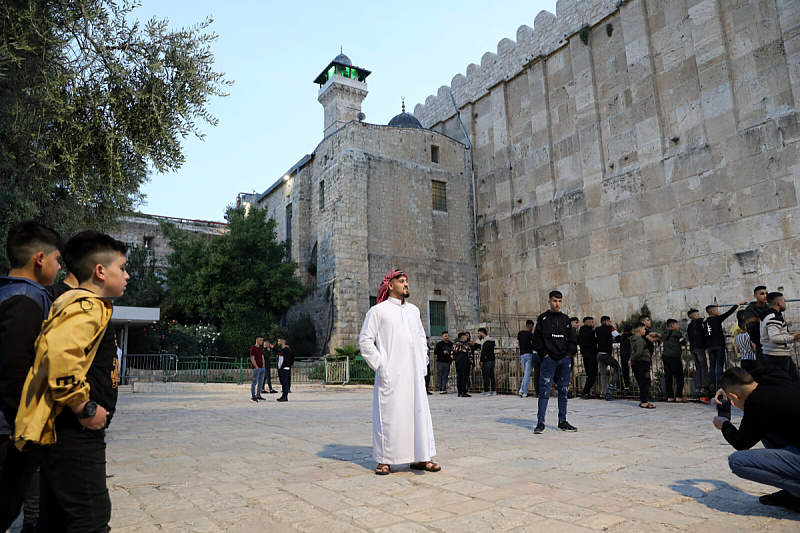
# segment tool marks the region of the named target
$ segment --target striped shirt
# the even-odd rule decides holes
[[[753,349],[751,341],[750,336],[747,332],[743,332],[736,336],[735,340],[738,347],[741,358],[741,360],[756,360],[756,355]]]

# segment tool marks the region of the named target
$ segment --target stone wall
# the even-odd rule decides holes
[[[477,186],[478,244],[487,246],[480,260],[481,303],[493,313],[535,314],[545,306],[548,291],[556,287],[563,292],[570,314],[608,314],[622,320],[646,302],[658,317],[681,316],[689,306],[704,306],[716,298],[721,302],[735,302],[749,296],[758,282],[796,297],[800,292],[800,276],[795,266],[800,259],[798,191],[798,96],[800,92],[800,3],[788,0],[747,1],[715,0],[633,0],[622,2],[561,0],[555,16],[543,11],[535,18],[534,27],[520,26],[516,42],[504,38],[495,54],[485,53],[480,66],[474,64],[414,110],[423,125],[459,139],[462,134],[449,97],[451,89],[473,143]]]
[[[320,347],[327,342],[329,349],[355,343],[366,313],[386,270],[399,267],[410,273],[412,294],[410,301],[420,308],[424,324],[428,327],[428,301],[434,300],[447,302],[449,328],[477,320],[477,279],[473,249],[474,231],[469,153],[462,144],[439,133],[427,130],[381,126],[353,122],[321,141],[310,161],[287,180],[276,185],[260,202],[276,218],[278,238],[286,237],[285,206],[292,203],[292,258],[298,262],[298,272],[306,288],[306,297],[286,317],[290,320],[309,313],[315,323]],[[448,204],[446,213],[432,211],[431,179],[446,182]],[[440,163],[431,163],[430,145],[439,146]],[[325,206],[319,204],[320,181],[324,181]]]

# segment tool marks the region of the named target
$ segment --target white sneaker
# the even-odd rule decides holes
[[[490,392],[486,391],[481,393],[482,396],[489,396],[490,394]]]
[[[497,394],[497,392],[495,391],[490,391],[489,395],[492,396],[496,396]]]
[[[525,398],[529,395],[526,393],[525,393],[520,392],[519,395],[521,398]]]

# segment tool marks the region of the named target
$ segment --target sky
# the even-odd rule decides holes
[[[205,138],[186,137],[183,144],[186,161],[178,171],[160,174],[153,172],[143,190],[147,200],[138,208],[139,212],[178,218],[223,221],[226,207],[234,203],[238,193],[263,192],[305,155],[312,153],[323,137],[323,107],[317,102],[318,86],[312,82],[340,51],[340,47],[355,65],[373,72],[366,80],[369,92],[362,106],[368,123],[384,124],[401,111],[401,100],[404,96],[408,113],[459,73],[465,74],[469,63],[478,63],[486,51],[497,52],[497,43],[504,38],[516,39],[517,28],[524,24],[532,27],[535,16],[544,9],[556,15],[555,0],[539,1],[508,0],[447,2],[409,0],[400,4],[380,1],[268,1],[146,0],[132,14],[143,22],[153,17],[168,20],[171,28],[189,27],[210,17],[214,20],[209,29],[219,36],[212,46],[216,69],[234,82],[225,98],[212,98],[207,109],[219,120],[218,126],[197,122]]]

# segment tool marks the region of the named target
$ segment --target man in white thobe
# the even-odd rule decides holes
[[[377,304],[368,311],[360,335],[359,342],[361,353],[368,365],[376,372],[373,405],[373,457],[378,464],[376,474],[387,475],[391,465],[410,463],[411,469],[437,472],[442,469],[430,459],[436,454],[432,424],[425,385],[426,368],[428,363],[428,351],[425,332],[421,322],[419,309],[405,300],[409,295],[408,276],[401,271],[393,270],[386,274],[378,293]]]

